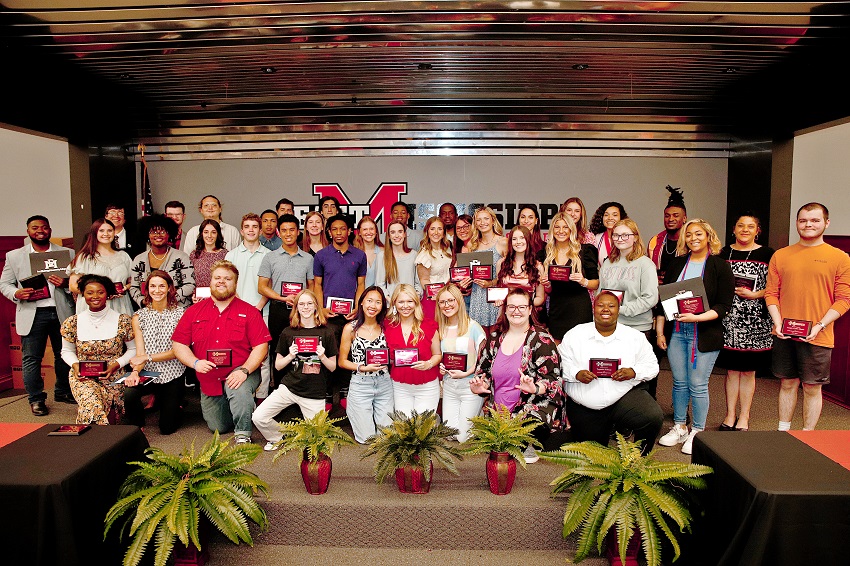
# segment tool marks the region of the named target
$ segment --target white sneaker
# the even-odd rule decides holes
[[[681,452],[688,455],[692,454],[692,448],[693,440],[696,434],[702,431],[698,429],[692,429],[684,443],[682,447]]]
[[[686,426],[674,425],[669,432],[662,436],[658,441],[659,444],[663,446],[674,446],[685,441],[690,436]]]
[[[531,464],[536,462],[540,459],[536,451],[530,443],[523,452],[523,456],[526,464]]]
[[[277,451],[279,448],[276,442],[272,442],[270,441],[266,443],[264,447],[264,451]]]
[[[249,444],[252,443],[252,439],[250,437],[242,435],[239,435],[235,436],[235,445]]]

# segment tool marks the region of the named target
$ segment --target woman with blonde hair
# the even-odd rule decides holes
[[[719,255],[721,243],[714,229],[704,220],[698,218],[687,221],[683,227],[677,246],[677,256],[670,261],[664,277],[664,284],[698,278],[703,280],[708,302],[703,313],[682,313],[677,315],[675,321],[666,321],[664,316],[657,316],[655,327],[659,349],[666,350],[673,376],[672,398],[675,424],[658,442],[665,447],[683,443],[682,453],[691,454],[694,435],[704,430],[709,407],[709,378],[716,360],[724,343],[724,331],[722,320],[732,307],[734,292],[734,276],[727,262]],[[686,424],[689,403],[693,414],[692,427],[689,432]]]
[[[433,295],[428,294],[428,285],[445,284],[450,280],[449,272],[452,261],[451,245],[445,235],[445,225],[439,217],[430,217],[425,225],[425,234],[421,242],[419,251],[415,260],[418,278],[423,291],[423,310],[426,318],[434,318],[436,309],[436,301]]]
[[[357,233],[354,239],[353,246],[365,252],[367,259],[367,272],[364,285],[367,289],[375,284],[376,271],[378,263],[382,261],[384,245],[381,240],[377,224],[370,216],[366,215],[361,218],[357,225]]]
[[[255,410],[252,417],[253,423],[268,441],[264,448],[268,451],[276,450],[275,444],[282,438],[275,416],[288,406],[296,404],[300,407],[303,417],[308,420],[325,408],[325,400],[328,379],[337,366],[337,345],[333,330],[327,326],[327,320],[315,294],[310,289],[299,292],[296,296],[290,319],[290,326],[284,329],[280,336],[276,350],[275,369],[284,371],[281,383]]]
[[[447,357],[459,358],[465,356],[467,365],[462,369],[447,369],[444,363],[440,363],[440,372],[443,377],[443,395],[442,416],[445,424],[458,429],[457,441],[464,442],[468,437],[468,433],[471,425],[468,419],[480,413],[484,399],[470,390],[470,382],[475,371],[480,347],[486,337],[480,325],[468,316],[460,289],[450,282],[437,295],[438,310],[436,315],[439,329],[440,346],[444,362]]]
[[[573,220],[575,224],[578,236],[577,237],[580,243],[595,244],[595,238],[593,234],[588,228],[587,212],[582,200],[577,197],[569,197],[561,206],[559,212],[568,214]]]
[[[568,214],[559,213],[552,219],[543,267],[542,284],[549,294],[549,305],[548,316],[550,333],[559,343],[568,330],[579,324],[593,321],[592,305],[588,289],[594,290],[598,288],[597,249],[591,244],[582,244],[577,239],[578,235],[573,220]],[[557,273],[558,280],[550,278]]]
[[[325,231],[325,220],[323,215],[318,211],[311,211],[305,216],[303,237],[301,244],[302,249],[314,256],[319,251],[330,244]]]
[[[425,319],[418,294],[410,284],[400,284],[395,288],[390,301],[392,310],[384,325],[384,331],[390,352],[391,369],[390,373],[393,383],[394,405],[396,410],[409,414],[414,410],[420,413],[429,410],[436,410],[439,402],[440,390],[438,365],[442,357],[437,322],[431,319]]]
[[[416,266],[415,262],[417,255],[407,244],[407,226],[399,220],[392,220],[387,229],[387,244],[382,255],[382,261],[376,264],[375,285],[381,288],[387,297],[391,297],[395,289],[400,284],[413,285],[417,292],[421,292],[416,272]]]
[[[487,302],[487,288],[493,286],[496,281],[495,267],[499,260],[507,254],[507,240],[502,236],[503,230],[494,211],[489,207],[481,207],[474,213],[474,229],[468,244],[463,248],[463,252],[492,252],[493,277],[489,280],[473,279],[470,299],[469,316],[477,321],[487,333],[498,319],[498,308]]]

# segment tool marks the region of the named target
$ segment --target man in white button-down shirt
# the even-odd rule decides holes
[[[658,376],[659,366],[651,346],[642,332],[617,323],[619,312],[619,299],[613,294],[604,290],[596,299],[594,305],[594,322],[578,325],[568,332],[559,346],[562,362],[564,389],[567,399],[567,412],[575,441],[594,440],[606,446],[612,429],[634,431],[635,441],[643,443],[642,451],[645,455],[651,450],[662,426],[663,416],[662,410],[646,389],[646,384]]]

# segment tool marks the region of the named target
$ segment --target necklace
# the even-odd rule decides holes
[[[664,250],[665,254],[670,255],[674,254],[676,249],[678,240],[672,240],[669,238],[665,238],[664,245]],[[673,248],[672,250],[668,249],[668,246],[669,242],[673,242]]]
[[[149,249],[149,254],[157,261],[162,261],[167,256],[168,252],[167,249],[165,253],[160,257],[155,254],[154,253],[152,248],[150,251]]]
[[[102,310],[95,312],[93,311],[89,311],[89,315],[90,321],[92,325],[95,329],[99,329],[102,324],[106,318],[108,314],[108,309],[104,308]]]

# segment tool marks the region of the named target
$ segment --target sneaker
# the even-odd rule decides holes
[[[659,444],[663,446],[674,446],[680,443],[685,442],[689,435],[687,427],[678,425],[674,425],[669,432],[662,436],[658,441]]]
[[[280,448],[279,447],[276,442],[274,442],[268,441],[265,445],[264,447],[264,451],[276,451]]]
[[[238,445],[247,444],[251,444],[252,442],[251,438],[247,436],[242,435],[239,435],[235,436],[235,444]]]
[[[692,455],[692,448],[693,440],[696,435],[701,430],[696,429],[692,429],[684,443],[681,449],[681,452],[688,455]]]
[[[529,444],[524,451],[523,454],[524,459],[527,464],[531,464],[536,462],[540,459],[536,451],[533,446]]]

